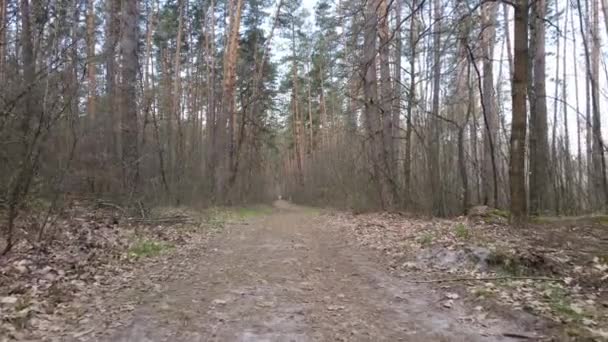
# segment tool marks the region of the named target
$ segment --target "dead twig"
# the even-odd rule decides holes
[[[439,283],[448,282],[471,281],[480,281],[503,280],[532,280],[543,281],[558,282],[563,280],[558,278],[542,277],[534,277],[512,276],[502,276],[500,277],[486,277],[476,278],[470,277],[452,278],[429,280],[411,280],[413,281],[406,280],[407,282],[414,283]]]
[[[537,339],[538,337],[528,335],[519,333],[513,333],[508,332],[501,334],[505,337],[523,339]]]

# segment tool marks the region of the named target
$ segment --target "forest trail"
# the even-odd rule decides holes
[[[323,225],[323,217],[309,209],[278,201],[270,214],[249,219],[245,222],[226,227],[208,246],[182,280],[167,282],[158,293],[150,294],[136,306],[132,319],[113,330],[106,330],[104,341],[367,341],[511,341],[504,333],[523,332],[516,323],[498,319],[473,320],[473,311],[456,302],[450,309],[441,305],[441,294],[425,284],[414,284],[389,275],[383,266],[376,262],[372,253],[346,241],[337,230]]]

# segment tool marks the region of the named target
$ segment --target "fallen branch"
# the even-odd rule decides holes
[[[411,280],[413,281],[406,280],[407,282],[414,283],[439,283],[448,282],[471,281],[480,281],[503,280],[532,280],[543,281],[558,282],[563,280],[558,278],[540,277],[533,277],[511,276],[502,276],[500,277],[490,277],[474,278],[470,277],[454,278],[439,279],[431,280]]]
[[[527,335],[519,333],[510,333],[509,332],[501,334],[505,337],[523,339],[536,339],[539,337]]]
[[[141,223],[155,224],[156,223],[184,223],[191,222],[192,218],[188,216],[180,215],[175,215],[177,216],[173,216],[154,218],[129,218],[129,221]]]
[[[109,207],[117,210],[124,214],[126,211],[125,209],[118,205],[110,202],[104,201],[97,201],[97,206],[102,207]]]

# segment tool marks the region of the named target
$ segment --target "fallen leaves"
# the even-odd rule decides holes
[[[524,229],[514,229],[506,224],[506,220],[486,220],[486,216],[503,216],[487,208],[479,208],[480,213],[469,217],[461,217],[453,219],[423,218],[386,213],[355,215],[344,213],[334,213],[330,218],[335,225],[362,245],[377,251],[386,261],[388,268],[406,280],[419,279],[421,283],[434,282],[438,279],[456,279],[449,283],[449,288],[468,293],[462,297],[454,291],[445,292],[439,304],[445,308],[452,308],[455,301],[461,299],[509,307],[513,310],[523,310],[567,326],[583,326],[577,332],[583,330],[595,336],[602,337],[608,329],[608,305],[601,305],[607,301],[608,260],[602,240],[597,237],[608,235],[607,230],[589,226],[545,225]]]
[[[159,224],[126,219],[119,222],[115,210],[76,203],[54,219],[55,223],[52,232],[54,238],[44,245],[28,243],[25,239],[13,248],[12,252],[0,259],[0,335],[11,340],[39,340],[53,336],[70,336],[77,338],[90,334],[91,328],[83,330],[76,328],[95,323],[103,314],[116,315],[132,311],[135,306],[110,308],[111,304],[104,300],[110,294],[114,295],[124,289],[139,286],[134,280],[141,264],[148,262],[143,258],[135,258],[129,255],[131,247],[146,240],[152,246],[185,246],[189,241],[204,238],[199,232],[203,232],[189,220],[182,224],[172,222]],[[158,253],[139,253],[139,256],[157,257]],[[150,278],[165,276],[150,274]],[[188,252],[183,248],[175,253]],[[149,283],[140,286],[153,286]]]

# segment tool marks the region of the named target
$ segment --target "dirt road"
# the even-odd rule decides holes
[[[513,341],[503,333],[523,331],[513,322],[497,319],[475,320],[475,310],[466,308],[457,300],[450,309],[442,305],[443,293],[423,284],[413,284],[387,274],[371,252],[347,241],[337,229],[323,225],[323,219],[309,210],[278,201],[272,214],[250,219],[242,224],[232,225],[214,239],[182,280],[167,283],[156,293],[150,295],[135,308],[133,319],[120,327],[108,332],[104,340],[111,341],[394,341]]]

